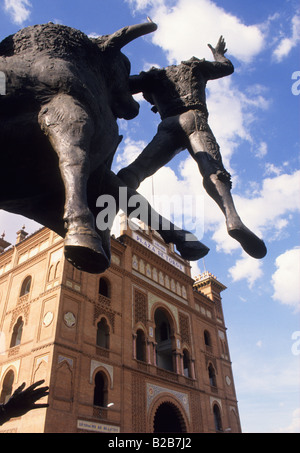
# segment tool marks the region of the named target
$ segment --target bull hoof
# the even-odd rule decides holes
[[[171,236],[167,237],[164,233],[159,232],[167,243],[172,242],[176,247],[182,258],[191,261],[196,261],[202,258],[207,255],[210,249],[198,240],[195,235],[187,231],[183,230],[176,230],[171,232]]]
[[[67,233],[65,240],[64,249],[65,257],[73,266],[82,271],[95,274],[104,272],[110,266],[110,261],[103,248],[101,240],[97,234],[86,230],[78,229],[79,231],[72,233]]]
[[[253,232],[243,225],[236,228],[233,227],[228,229],[228,234],[240,243],[244,251],[253,258],[260,259],[264,258],[267,253],[267,249],[263,241],[256,236]]]

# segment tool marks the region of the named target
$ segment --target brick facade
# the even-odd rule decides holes
[[[49,408],[34,410],[19,419],[13,419],[0,427],[0,432],[37,433],[116,432],[137,433],[151,433],[171,429],[163,424],[168,420],[177,432],[200,433],[241,431],[239,417],[220,294],[226,288],[212,275],[206,272],[193,281],[188,264],[153,232],[125,229],[118,239],[112,238],[112,265],[104,274],[96,275],[80,272],[63,259],[63,240],[45,227],[30,236],[21,238],[15,246],[5,249],[0,255],[0,401],[3,402],[23,381],[28,385],[43,378],[50,387]]]

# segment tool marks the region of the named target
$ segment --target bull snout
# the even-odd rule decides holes
[[[134,118],[139,114],[140,106],[138,102],[136,102],[133,98],[133,101],[131,103],[131,108],[132,109],[128,110],[127,114],[125,114],[124,119],[129,120]]]
[[[136,117],[139,113],[140,106],[138,102],[136,102],[130,95],[130,98],[124,99],[120,99],[120,98],[115,101],[113,107],[113,111],[116,117],[121,118],[126,120],[130,120]]]

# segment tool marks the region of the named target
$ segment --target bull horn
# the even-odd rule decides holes
[[[148,17],[148,22],[146,23],[129,26],[127,26],[117,31],[109,36],[107,41],[105,47],[114,48],[119,50],[130,42],[139,37],[153,32],[157,29],[157,25]]]

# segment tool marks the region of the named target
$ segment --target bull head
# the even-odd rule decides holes
[[[103,54],[109,58],[109,66],[111,73],[108,75],[109,79],[109,88],[111,95],[110,105],[113,112],[116,117],[128,120],[135,118],[139,112],[139,104],[134,100],[130,91],[129,83],[130,67],[130,62],[126,56],[120,51],[124,46],[141,36],[151,33],[157,29],[157,25],[148,18],[148,22],[146,23],[129,26],[123,28],[110,35],[102,36],[94,40]]]

